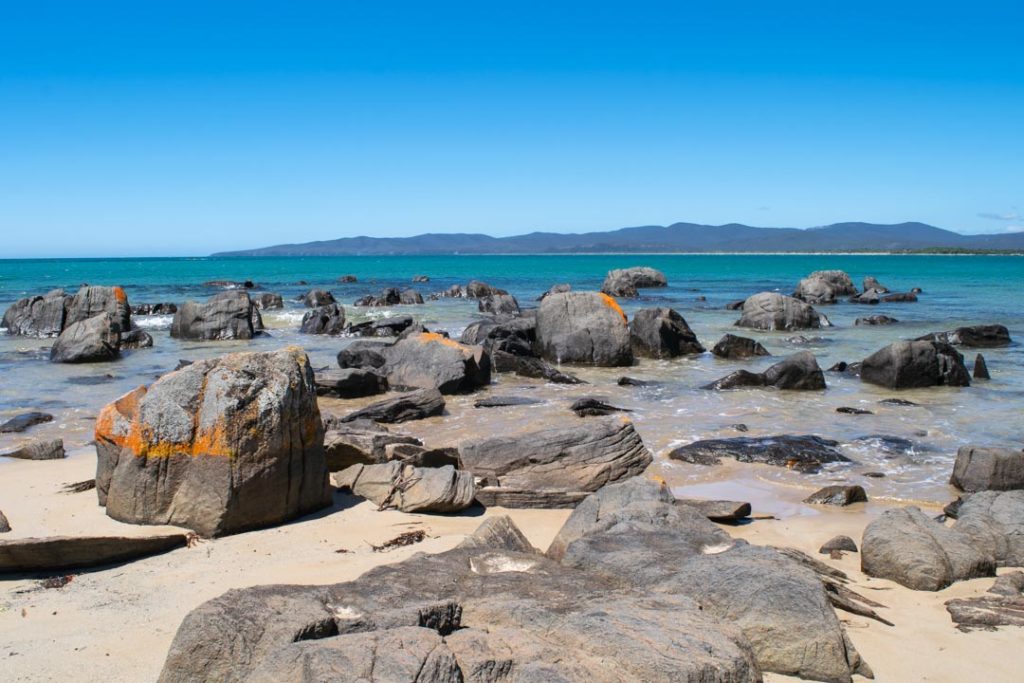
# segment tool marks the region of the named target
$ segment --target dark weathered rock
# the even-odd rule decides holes
[[[337,304],[328,304],[309,311],[304,314],[300,327],[300,333],[311,334],[341,335],[345,330],[346,318],[344,308]]]
[[[918,338],[918,341],[934,341],[961,346],[979,348],[992,348],[1008,346],[1012,342],[1007,328],[1003,325],[994,324],[990,325],[966,326],[947,331],[931,333]]]
[[[331,500],[323,449],[323,428],[317,404],[313,371],[305,353],[296,346],[269,353],[239,353],[194,363],[160,378],[148,388],[140,387],[105,407],[96,422],[97,471],[96,486],[100,504],[105,505],[109,516],[122,522],[149,524],[175,524],[193,529],[202,536],[215,536],[276,524],[329,505]]]
[[[383,289],[379,295],[366,295],[354,301],[353,305],[359,307],[374,307],[393,306],[401,303],[402,294],[399,288],[392,287]]]
[[[585,421],[571,427],[547,429],[515,435],[497,437],[464,443],[459,448],[461,467],[481,479],[477,497],[483,504],[487,496],[504,491],[527,492],[533,496],[519,496],[519,504],[546,508],[552,500],[560,504],[579,502],[578,494],[595,491],[607,484],[637,475],[651,463],[652,456],[629,421],[618,418],[604,418]],[[505,505],[517,502],[505,499]]]
[[[383,367],[386,361],[384,354],[385,349],[394,342],[384,340],[356,340],[337,354],[338,365],[343,369],[348,368],[378,369]]]
[[[391,316],[377,320],[373,320],[351,325],[348,330],[349,334],[366,337],[397,337],[415,324],[415,319],[410,314],[401,316]]]
[[[664,274],[657,270],[649,267],[634,267],[626,269],[618,269],[609,271],[602,285],[601,291],[609,296],[622,297],[637,297],[637,289],[667,287],[667,280]]]
[[[72,297],[62,289],[55,289],[44,295],[39,295],[23,298],[11,305],[5,312],[0,326],[6,328],[7,334],[40,337],[55,337],[65,328],[66,308]]]
[[[881,404],[904,407],[913,407],[921,405],[919,404],[908,400],[896,398],[888,398],[886,399],[882,399],[878,402]]]
[[[336,299],[330,291],[319,289],[311,289],[301,299],[304,305],[309,308],[317,308],[331,304],[336,303]]]
[[[356,495],[376,503],[380,509],[395,509],[410,513],[448,513],[460,511],[472,505],[474,500],[475,487],[472,475],[455,469],[450,465],[437,468],[420,468],[398,462],[384,464],[366,465],[358,464],[340,473],[334,478],[340,488],[346,488]]]
[[[328,396],[340,398],[356,398],[377,395],[388,390],[387,378],[382,374],[371,369],[355,368],[346,369],[317,372],[315,378],[317,395],[322,396]]]
[[[125,562],[183,547],[188,543],[186,534],[178,532],[145,537],[95,536],[28,538],[0,541],[0,572],[14,572],[59,571]]]
[[[516,315],[520,313],[520,307],[515,297],[509,294],[486,296],[478,300],[478,309],[480,312],[498,315]]]
[[[867,502],[867,496],[865,490],[860,485],[830,485],[822,488],[804,499],[803,503],[824,505],[845,506],[860,502]]]
[[[0,533],[9,533],[12,529],[6,516],[0,510]]]
[[[475,345],[483,345],[489,352],[500,351],[522,356],[531,356],[533,352],[533,345],[536,339],[536,319],[531,316],[497,316],[472,323],[463,331],[460,339],[464,344]]]
[[[53,421],[53,415],[47,413],[35,411],[31,411],[17,415],[0,425],[0,433],[18,433],[23,432],[33,426]]]
[[[838,442],[811,435],[781,435],[770,437],[738,437],[722,439],[701,440],[675,449],[669,453],[668,458],[703,465],[718,465],[723,457],[731,457],[740,462],[751,463],[760,463],[792,468],[798,471],[811,473],[819,471],[822,464],[852,462],[836,449]]]
[[[572,291],[572,285],[565,283],[563,284],[558,284],[554,285],[538,297],[536,301],[541,301],[548,296],[552,294],[564,293]]]
[[[736,326],[765,330],[783,331],[807,329],[817,329],[831,324],[826,317],[807,304],[795,298],[772,292],[763,292],[747,298],[743,305],[741,318],[736,322]]]
[[[265,292],[252,297],[253,305],[262,310],[281,309],[284,307],[283,299],[280,294]]]
[[[636,378],[624,376],[617,379],[617,385],[620,386],[643,387],[648,386],[656,386],[660,384],[660,382],[652,380],[643,380]]]
[[[590,292],[569,292],[548,296],[541,303],[537,315],[537,350],[539,355],[546,360],[557,363],[578,363],[602,366],[614,366],[631,365],[633,358],[629,330],[626,317],[614,299],[607,295]]]
[[[847,299],[848,303],[867,305],[875,305],[879,304],[881,300],[881,296],[879,292],[872,290],[867,290],[861,293],[851,296]]]
[[[833,551],[858,552],[858,548],[854,540],[848,536],[842,535],[837,535],[822,545],[819,549],[819,553],[824,554],[829,554]]]
[[[981,354],[977,354],[974,365],[972,375],[974,379],[979,379],[986,380],[991,379],[984,356]]]
[[[350,274],[346,274],[341,276],[337,278],[336,282],[343,284],[347,284],[354,283],[358,282],[358,278],[354,275]]]
[[[836,408],[836,412],[841,414],[862,415],[871,415],[875,414],[872,411],[853,407],[844,406]]]
[[[444,394],[465,393],[490,384],[491,364],[490,357],[481,346],[468,346],[434,333],[416,333],[381,350],[386,362],[382,369],[392,387],[428,389],[436,389]]]
[[[236,339],[245,340],[253,338],[257,331],[253,322],[258,312],[246,291],[227,291],[212,297],[205,303],[186,301],[178,310],[173,319],[170,330],[170,335],[175,338],[191,340],[219,340]]]
[[[437,389],[422,389],[380,401],[369,405],[346,416],[343,420],[349,422],[356,420],[366,419],[386,423],[397,423],[425,418],[442,414],[445,407],[445,402],[443,397]]]
[[[860,376],[863,381],[893,389],[916,388],[935,386],[970,386],[970,376],[963,362],[963,357],[949,344],[930,341],[900,341],[881,349],[862,361]]]
[[[888,293],[891,291],[879,282],[876,278],[869,276],[863,279],[862,287],[863,291],[869,291],[873,290],[880,293]]]
[[[984,491],[965,496],[957,515],[956,531],[966,536],[979,551],[994,558],[998,566],[1024,567],[1024,490],[1006,491]]]
[[[152,336],[144,330],[137,328],[124,333],[120,334],[120,350],[132,350],[146,348],[150,348],[155,344]]]
[[[328,471],[338,472],[357,464],[380,464],[388,461],[387,450],[389,446],[401,445],[422,446],[422,442],[414,437],[390,433],[375,423],[366,424],[363,420],[329,426],[324,438],[325,455]]]
[[[121,287],[82,286],[79,290],[67,303],[67,312],[64,325],[65,331],[73,324],[85,321],[105,313],[110,316],[111,324],[117,332],[126,332],[131,329],[130,307],[126,293]]]
[[[855,321],[855,325],[860,326],[877,326],[894,324],[900,322],[896,319],[885,315],[876,315],[874,316],[858,318]]]
[[[710,520],[715,522],[732,523],[746,519],[750,516],[752,509],[750,503],[739,501],[691,499],[676,499],[675,504],[691,507]]]
[[[1024,489],[1024,450],[1017,448],[1003,448],[963,446],[958,451],[951,478],[949,483],[962,491],[973,492],[991,490],[1003,490]]]
[[[996,564],[993,557],[977,549],[970,538],[955,528],[950,529],[935,521],[914,506],[888,510],[866,527],[861,544],[861,569],[868,576],[888,579],[915,590],[938,591],[956,581],[986,576],[994,576]]]
[[[37,439],[0,452],[0,456],[29,460],[47,460],[62,459],[66,457],[62,439]]]
[[[703,353],[705,349],[680,314],[671,308],[660,307],[649,309],[642,309],[635,312],[633,318],[629,323],[630,337],[634,355],[656,358],[672,358],[682,355]]]
[[[177,312],[177,304],[169,302],[159,302],[157,303],[146,303],[130,306],[130,311],[132,315],[169,315]]]
[[[1024,626],[1024,572],[1014,572],[997,578],[992,588],[987,592],[991,594],[970,598],[953,599],[945,603],[946,609],[959,630],[967,632],[975,629],[994,630],[1002,626]]]
[[[494,287],[486,283],[472,279],[466,286],[464,291],[467,298],[473,298],[478,299],[490,296],[505,295],[509,293],[502,289]]]
[[[586,397],[575,400],[571,405],[570,408],[577,416],[582,417],[605,416],[620,412],[632,412],[629,410],[611,405],[599,399],[591,397]]]
[[[475,401],[474,408],[487,408],[506,407],[528,405],[536,405],[544,402],[540,400],[526,397],[510,396],[501,396],[497,397],[491,397]]]
[[[426,275],[415,275],[412,279],[412,283],[425,283],[430,281],[430,277]]]
[[[240,289],[252,289],[256,287],[256,284],[250,280],[241,281],[225,280],[211,280],[203,283],[204,286],[229,290]]]
[[[771,355],[760,343],[755,340],[730,334],[726,334],[718,341],[712,349],[712,353],[719,357],[730,359],[740,359],[757,356],[767,356]]]
[[[771,366],[764,373],[755,373],[745,370],[738,370],[703,387],[710,390],[724,390],[745,387],[768,387],[785,390],[821,390],[826,388],[823,372],[819,366],[813,353],[805,351],[793,355]]]
[[[493,371],[498,372],[512,372],[520,376],[541,379],[560,384],[581,384],[585,382],[572,374],[563,372],[546,362],[538,358],[516,355],[502,351],[496,350],[491,354],[493,365]]]
[[[56,340],[50,351],[50,361],[58,363],[82,363],[105,362],[116,360],[120,356],[121,340],[120,329],[108,313],[102,313],[90,318],[69,324]]]
[[[881,297],[881,301],[885,303],[909,303],[918,301],[917,293],[913,292],[907,293],[898,293],[888,294]]]

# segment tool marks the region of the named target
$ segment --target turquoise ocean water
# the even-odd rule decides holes
[[[0,418],[25,409],[44,409],[58,417],[53,424],[36,428],[36,435],[61,434],[72,448],[90,440],[92,419],[103,404],[173,368],[181,358],[194,359],[243,349],[267,349],[289,344],[304,345],[317,366],[330,366],[346,339],[300,335],[297,330],[304,310],[294,299],[313,286],[331,289],[352,320],[411,312],[429,326],[457,334],[478,315],[474,300],[443,300],[420,306],[357,310],[352,301],[387,286],[412,286],[426,295],[475,278],[511,291],[525,308],[554,283],[569,283],[576,289],[598,289],[608,269],[646,264],[664,271],[671,285],[666,289],[643,290],[641,299],[621,301],[627,313],[640,307],[671,306],[681,313],[707,348],[732,327],[739,314],[724,310],[725,304],[762,290],[791,293],[799,279],[815,269],[847,270],[858,285],[864,276],[874,276],[895,292],[921,287],[920,302],[861,306],[846,303],[821,307],[835,327],[800,333],[741,333],[758,338],[776,356],[809,348],[826,368],[839,360],[856,361],[890,342],[960,325],[998,322],[1007,325],[1016,341],[1024,336],[1024,258],[1004,256],[754,255],[526,255],[522,256],[478,256],[0,260],[0,310],[24,296],[62,287],[73,292],[81,283],[124,286],[132,304],[207,298],[221,290],[202,284],[211,280],[253,280],[259,290],[283,294],[287,309],[264,314],[270,335],[249,342],[183,343],[169,337],[170,316],[135,317],[136,323],[153,333],[155,348],[128,353],[116,363],[85,366],[56,366],[47,361],[48,340],[0,336]],[[841,441],[844,452],[859,462],[855,469],[819,474],[818,480],[846,479],[870,470],[884,471],[888,478],[869,482],[879,494],[904,498],[948,498],[944,483],[957,446],[967,443],[1020,444],[1024,437],[1024,349],[1017,343],[1006,349],[984,350],[994,380],[963,389],[940,388],[901,393],[922,406],[899,410],[876,403],[894,393],[829,374],[827,392],[791,393],[748,390],[712,394],[698,387],[741,366],[760,370],[774,359],[735,363],[705,355],[668,361],[642,361],[628,370],[583,369],[579,373],[591,383],[584,388],[544,387],[500,375],[491,392],[538,391],[556,399],[596,393],[635,410],[634,419],[646,442],[659,454],[694,439],[738,435],[727,426],[743,422],[751,434],[814,433]],[[435,427],[437,438],[450,441],[482,433],[547,424],[552,419],[550,407],[486,411],[460,410],[465,399],[453,399],[451,417]],[[857,317],[884,313],[900,320],[896,325],[881,327],[854,326]],[[614,380],[626,374],[663,382],[658,387],[618,388]],[[871,409],[876,415],[854,418],[834,413],[841,404]],[[895,449],[880,440],[861,439],[881,434],[910,440],[910,448]],[[663,465],[681,477],[699,478],[703,473],[678,465]],[[430,283],[411,285],[413,275],[429,275]],[[353,274],[360,282],[339,285],[338,277]],[[20,438],[3,436],[0,448]],[[971,366],[975,352],[963,350]]]

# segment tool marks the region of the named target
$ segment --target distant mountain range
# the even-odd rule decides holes
[[[383,238],[363,236],[218,253],[213,256],[300,256],[389,255],[612,253],[725,252],[822,252],[865,251],[890,252],[933,250],[1024,250],[1024,233],[965,235],[916,222],[889,225],[852,222],[805,229],[752,227],[740,224],[714,226],[679,222],[668,226],[646,226],[577,234],[535,232],[523,235],[497,238],[481,234],[423,234],[409,237]]]

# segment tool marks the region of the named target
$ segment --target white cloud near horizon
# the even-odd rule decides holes
[[[981,212],[977,214],[978,217],[998,221],[1016,221],[1024,218],[1020,212],[1014,211],[1005,213],[985,212]]]

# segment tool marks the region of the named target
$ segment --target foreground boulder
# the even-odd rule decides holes
[[[988,491],[975,493],[965,497],[957,512],[957,523],[954,529],[965,536],[981,552],[993,558],[998,566],[1024,566],[1024,490],[1007,491]]]
[[[425,389],[408,393],[392,398],[373,403],[346,416],[342,421],[349,422],[360,420],[368,420],[387,423],[398,423],[412,420],[416,420],[442,414],[445,407],[445,401],[438,389]]]
[[[949,483],[962,491],[973,492],[991,490],[1003,490],[1024,489],[1024,450],[1011,448],[991,448],[972,446],[964,446],[959,448]]]
[[[537,314],[536,333],[538,354],[546,360],[557,363],[577,363],[601,366],[616,366],[631,365],[633,358],[630,335],[626,317],[614,299],[607,295],[590,292],[568,292],[546,296],[541,303]]]
[[[758,356],[767,356],[771,355],[760,343],[755,340],[730,334],[726,334],[713,346],[712,353],[716,356],[728,359],[741,359]]]
[[[811,435],[782,435],[770,437],[738,437],[722,439],[700,440],[672,450],[668,458],[703,465],[718,465],[723,457],[730,457],[745,463],[759,463],[791,468],[801,472],[812,473],[819,471],[823,464],[852,462],[837,450],[838,442]]]
[[[590,493],[609,483],[632,477],[643,472],[652,461],[652,456],[629,420],[612,417],[589,420],[571,427],[547,429],[510,436],[501,436],[461,444],[459,451],[461,467],[477,477],[481,486],[477,491],[477,500],[486,506],[523,507],[572,507]]]
[[[475,493],[474,477],[449,465],[436,468],[421,468],[395,461],[384,464],[365,465],[357,464],[339,473],[335,478],[336,485],[377,504],[379,509],[394,509],[409,513],[451,513],[460,511],[472,505]]]
[[[214,359],[198,361],[160,378],[148,388],[140,387],[105,407],[97,420],[95,435],[98,460],[96,486],[100,504],[105,505],[109,516],[120,521],[142,524],[172,524],[190,528],[204,536],[217,536],[280,523],[331,504],[323,446],[323,428],[317,403],[313,372],[306,354],[296,346],[273,352],[232,354]]]
[[[661,307],[657,308],[637,310],[629,324],[630,338],[634,354],[638,356],[657,358],[672,358],[682,355],[703,353],[705,349],[681,315],[671,308]]]
[[[306,312],[303,316],[300,327],[300,332],[306,334],[316,334],[339,335],[345,332],[345,326],[346,318],[344,308],[336,303],[322,306]]]
[[[746,387],[774,388],[784,390],[824,390],[826,386],[823,372],[817,362],[814,354],[807,350],[793,355],[771,366],[762,373],[755,373],[745,370],[739,370],[703,387],[712,390],[723,390]]]
[[[602,285],[601,292],[610,296],[631,298],[638,296],[637,290],[643,288],[658,288],[667,286],[667,279],[661,271],[648,267],[634,267],[625,269],[618,269],[609,271]]]
[[[181,305],[173,318],[169,334],[175,338],[190,340],[225,340],[234,339],[245,340],[252,339],[258,330],[262,328],[262,322],[254,325],[254,320],[260,320],[258,309],[254,306],[248,293],[241,290],[234,290],[221,293],[212,297],[204,303],[188,301]]]
[[[102,536],[28,538],[0,541],[0,572],[37,572],[60,571],[125,562],[183,547],[188,543],[186,534],[179,532],[144,537]]]
[[[444,394],[465,393],[490,384],[491,365],[489,356],[481,346],[467,346],[436,333],[423,332],[410,335],[381,350],[386,362],[382,368],[390,386],[399,388],[436,389]]]
[[[936,341],[954,345],[978,348],[992,348],[1009,346],[1012,341],[1007,328],[1002,325],[992,324],[994,325],[984,325],[961,327],[949,331],[932,333],[919,338],[918,341]]]
[[[61,333],[50,350],[50,361],[58,363],[82,363],[105,362],[116,360],[120,356],[121,342],[121,328],[108,313],[102,313],[93,317],[70,324]]]
[[[868,576],[888,579],[915,590],[935,591],[943,589],[956,581],[994,575],[996,566],[994,558],[975,547],[970,538],[956,528],[950,529],[930,518],[915,506],[888,510],[866,527],[861,544],[861,569]]]
[[[931,341],[900,341],[883,348],[863,360],[860,366],[860,377],[863,381],[893,389],[916,388],[935,386],[970,386],[970,375],[964,364],[962,356],[949,344]]]
[[[745,300],[742,307],[742,317],[734,324],[737,326],[764,330],[783,331],[807,329],[817,329],[831,324],[825,316],[819,313],[811,306],[795,298],[772,292],[764,292],[754,295]]]

